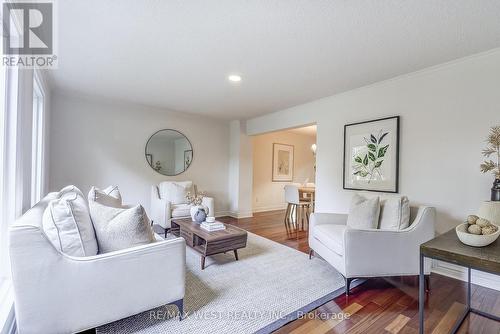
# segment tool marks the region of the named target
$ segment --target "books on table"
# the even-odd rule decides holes
[[[215,231],[223,230],[225,229],[225,225],[222,223],[217,221],[210,223],[205,221],[205,222],[202,223],[200,227],[205,230],[210,232]]]

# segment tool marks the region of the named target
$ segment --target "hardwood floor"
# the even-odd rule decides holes
[[[347,297],[343,294],[299,319],[288,324],[275,332],[279,334],[292,333],[296,334],[347,333],[392,333],[411,334],[418,333],[418,284],[416,277],[393,277],[385,279],[369,279],[363,284],[352,289],[352,295]],[[426,305],[425,333],[448,333],[464,308],[466,289],[466,283],[433,273],[430,280],[431,289]],[[238,226],[246,230],[303,252],[308,252],[307,231],[297,234],[287,235],[283,220],[285,211],[277,211],[257,214],[252,218],[238,219],[224,217],[219,220]],[[494,290],[472,285],[472,305],[484,311],[500,315],[500,293]],[[500,323],[475,315],[470,315],[461,326],[459,333],[500,333]],[[350,313],[349,319],[335,319],[332,315],[341,312]]]

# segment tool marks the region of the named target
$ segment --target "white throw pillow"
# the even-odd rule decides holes
[[[88,198],[89,202],[96,202],[108,206],[118,208],[122,208],[122,198],[118,186],[110,186],[102,190],[93,186],[89,191]]]
[[[191,181],[177,182],[166,181],[159,184],[159,188],[160,198],[168,200],[172,204],[182,204],[187,202],[186,196],[188,191],[191,191],[193,185]]]
[[[56,249],[68,255],[81,257],[86,256],[97,255],[97,242],[93,226],[90,217],[88,205],[81,191],[77,188],[73,186],[69,186],[62,189],[57,196],[57,198],[49,202],[44,212],[42,220],[43,231]]]
[[[351,228],[358,229],[377,229],[378,224],[380,209],[379,197],[370,198],[368,199],[361,196],[356,193],[352,198],[348,217],[347,222],[347,226]]]
[[[381,198],[380,205],[381,208],[379,229],[386,230],[402,230],[408,227],[410,222],[410,206],[408,198],[405,196],[388,196]]]
[[[116,208],[103,205],[97,202],[89,202],[90,210],[97,238],[99,253],[104,253],[155,242],[155,238],[149,220],[143,207],[139,205],[129,208]]]

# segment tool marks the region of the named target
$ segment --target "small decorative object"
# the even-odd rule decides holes
[[[463,223],[456,227],[456,232],[458,237],[461,242],[467,245],[475,247],[483,247],[488,245],[492,243],[497,239],[500,234],[500,230],[497,226],[493,224],[488,220],[484,218],[480,218],[474,215],[472,215],[467,217],[467,222]]]
[[[497,229],[494,225],[490,225],[482,228],[482,233],[480,234],[487,235],[492,234],[496,232],[497,230]]]
[[[285,144],[273,143],[273,155],[272,162],[273,160],[272,181],[275,182],[291,182],[293,179],[294,157],[294,146]]]
[[[206,217],[206,221],[207,223],[211,223],[215,222],[215,217],[211,216],[213,217]]]
[[[496,156],[496,163],[492,160],[485,160],[480,166],[481,172],[485,173],[490,172],[494,173],[495,179],[493,185],[491,189],[491,201],[500,201],[500,126],[495,126],[491,128],[486,141],[487,142],[487,146],[482,152],[485,158],[489,158],[491,155]]]
[[[184,170],[188,170],[187,169],[190,165],[192,161],[193,157],[193,150],[185,150],[184,153]]]
[[[468,228],[468,232],[472,234],[479,235],[482,233],[482,230],[480,226],[473,224],[475,225],[470,225]]]
[[[487,219],[481,218],[477,219],[477,220],[475,224],[480,227],[482,228],[487,226],[491,224],[490,223]]]
[[[155,165],[154,169],[158,172],[162,169],[161,164],[160,160],[159,162],[158,160],[155,164]]]
[[[500,225],[500,201],[483,201],[480,206],[477,214],[481,217],[482,217],[488,220],[493,224],[496,225]]]
[[[469,215],[467,219],[468,223],[471,224],[475,224],[476,222],[479,218],[477,215]]]
[[[189,204],[190,204],[193,206],[199,206],[202,204],[203,198],[205,195],[205,193],[203,192],[196,192],[196,190],[194,194],[188,191],[186,194],[186,198]]]
[[[190,212],[192,219],[192,221],[195,221],[200,223],[204,221],[206,217],[209,213],[209,208],[203,205],[202,206],[203,197],[205,196],[204,192],[199,192],[199,193],[195,191],[194,195],[189,192],[187,192],[186,196],[187,202],[191,205]],[[202,219],[200,218],[204,218],[200,221],[198,221],[198,219]],[[200,211],[202,212],[204,213],[200,213]]]
[[[399,165],[399,116],[395,116],[371,121],[350,124],[344,125],[344,150],[343,189],[362,190],[398,193]]]
[[[194,221],[195,221],[200,224],[206,220],[207,214],[208,213],[204,210],[209,210],[204,207],[198,207],[196,212],[194,216]]]

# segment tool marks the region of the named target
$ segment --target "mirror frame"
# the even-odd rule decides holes
[[[153,133],[149,138],[146,143],[144,151],[144,157],[148,166],[157,173],[163,176],[176,176],[186,172],[193,163],[194,159],[194,148],[191,142],[187,136],[183,133],[180,131],[174,129],[168,128],[164,128],[166,129],[161,129]],[[166,130],[176,132],[180,134],[185,137],[191,147],[192,153],[192,158],[191,162],[188,167],[181,172],[176,174],[170,175],[163,174],[158,171],[151,166],[148,161],[147,158],[147,147],[149,143],[154,136],[160,132],[164,131],[168,131]]]

